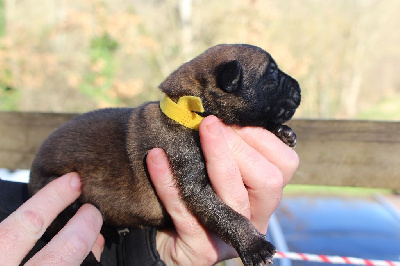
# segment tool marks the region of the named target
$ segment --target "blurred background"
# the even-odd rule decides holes
[[[298,118],[339,119],[400,120],[400,1],[396,0],[233,0],[227,1],[193,0],[0,0],[0,111],[47,112],[84,112],[98,108],[136,106],[146,101],[160,99],[161,95],[157,87],[175,68],[218,43],[246,43],[256,45],[270,52],[282,70],[298,80],[302,88],[302,104],[294,116]],[[285,195],[269,227],[270,237],[279,250],[371,258],[400,260],[400,211],[400,197],[397,190],[289,185],[285,190]],[[27,182],[30,170],[11,170],[0,168],[0,179]],[[309,264],[280,260],[277,265],[300,266]],[[225,265],[234,265],[232,261]]]
[[[0,0],[0,111],[83,112],[97,108],[116,106],[135,106],[147,100],[156,100],[161,97],[157,87],[175,68],[212,46],[221,43],[247,43],[259,46],[272,54],[281,68],[299,81],[302,87],[303,102],[295,116],[303,118],[330,118],[396,120],[400,119],[400,15],[400,0],[287,0],[283,1],[247,0],[218,1],[204,0]]]

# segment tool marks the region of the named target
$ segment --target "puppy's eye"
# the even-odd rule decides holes
[[[276,80],[278,77],[278,69],[276,64],[272,62],[271,64],[270,62],[268,69],[267,73],[268,73],[267,75],[274,80]]]
[[[274,72],[278,72],[278,67],[276,63],[272,63],[271,68]]]
[[[268,66],[268,72],[273,73],[273,72],[277,72],[278,70],[278,68],[275,62],[270,62]]]

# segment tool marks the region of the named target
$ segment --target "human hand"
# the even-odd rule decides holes
[[[220,198],[229,206],[249,219],[260,233],[266,234],[269,219],[280,202],[283,188],[290,180],[298,167],[299,161],[296,152],[287,146],[273,134],[261,128],[232,128],[222,124],[214,115],[204,118],[200,126],[200,138],[206,162],[207,171],[214,189]],[[226,259],[237,257],[236,251],[213,233],[204,228],[194,216],[189,212],[181,201],[165,154],[162,149],[152,149],[147,156],[147,165],[153,183],[161,200],[172,218],[176,230],[166,231],[159,231],[156,238],[157,248],[161,257],[166,264],[189,265],[211,265]]]
[[[0,265],[19,265],[58,214],[78,198],[81,193],[81,183],[79,177],[76,173],[70,173],[54,180],[43,188],[8,217],[0,223]],[[41,250],[32,257],[25,265],[45,265],[49,264],[66,265],[79,265],[84,260],[88,253],[92,250],[96,258],[99,259],[104,245],[104,238],[99,234],[102,223],[102,217],[99,211],[93,206],[89,204],[85,204],[80,208],[76,214],[58,234]]]

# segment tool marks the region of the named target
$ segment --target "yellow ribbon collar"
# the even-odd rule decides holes
[[[184,126],[195,130],[199,129],[200,122],[202,121],[203,117],[194,112],[205,112],[200,98],[195,96],[183,96],[179,98],[177,103],[173,102],[166,94],[160,102],[160,106],[161,110],[166,116]]]

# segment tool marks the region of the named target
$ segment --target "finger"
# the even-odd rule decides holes
[[[256,227],[260,232],[265,233],[268,225],[268,220],[280,202],[283,186],[283,178],[282,173],[278,167],[277,167],[255,149],[249,145],[230,127],[224,127],[223,130],[227,143],[239,167],[243,181],[247,188],[251,211],[251,220]]]
[[[284,186],[288,184],[296,171],[299,165],[299,158],[296,152],[285,144],[278,138],[272,133],[266,130],[261,128],[249,127],[243,128],[234,128],[237,132],[243,139],[247,143],[280,169],[283,175]]]
[[[70,173],[52,181],[3,221],[0,225],[0,250],[2,250],[0,257],[0,264],[15,265],[19,264],[25,256],[32,248],[38,239],[42,236],[46,229],[61,211],[71,204],[80,194],[81,185],[79,177],[76,173]]]
[[[214,189],[220,198],[228,205],[240,213],[248,217],[250,213],[247,191],[243,183],[240,170],[233,156],[229,147],[226,142],[225,137],[223,133],[222,128],[226,127],[219,119],[214,116],[205,117],[200,125],[200,139],[204,156],[206,161],[207,171]]]
[[[102,223],[102,217],[100,211],[96,209],[93,205],[85,204],[78,211],[70,220],[66,225],[47,245],[28,261],[26,265],[51,265],[55,264],[60,265],[80,265],[91,250],[99,236]]]

